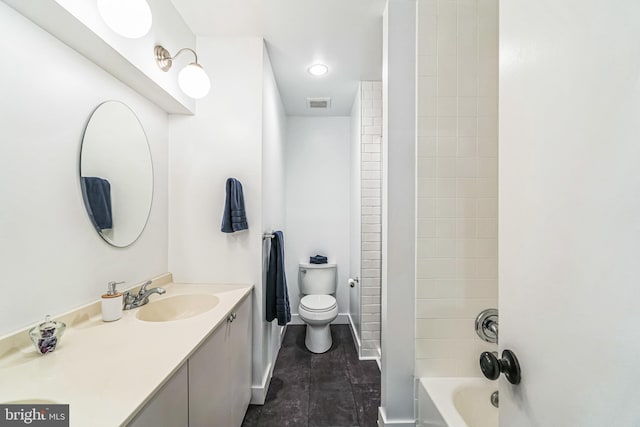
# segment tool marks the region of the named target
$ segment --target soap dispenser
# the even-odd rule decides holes
[[[107,322],[116,321],[122,317],[123,303],[123,294],[116,291],[116,285],[120,284],[125,282],[115,282],[113,281],[108,283],[108,289],[107,293],[102,295],[101,299],[102,315],[103,321]]]

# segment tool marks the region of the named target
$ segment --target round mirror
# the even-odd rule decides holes
[[[125,247],[133,243],[141,234],[146,224],[151,208],[153,188],[153,172],[151,156],[146,135],[142,126],[134,112],[124,103],[117,101],[107,101],[98,106],[91,116],[84,133],[80,158],[80,181],[86,210],[95,228],[105,241],[116,247]]]

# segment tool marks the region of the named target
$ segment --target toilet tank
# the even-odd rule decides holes
[[[301,294],[306,295],[318,295],[335,294],[337,285],[337,264],[321,264],[299,263],[299,274],[298,281]]]

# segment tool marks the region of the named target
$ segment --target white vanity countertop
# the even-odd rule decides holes
[[[99,301],[54,319],[66,321],[67,329],[54,352],[43,356],[38,354],[25,332],[0,339],[0,404],[26,400],[44,400],[50,403],[69,404],[70,425],[76,427],[110,427],[126,425],[164,383],[190,356],[194,351],[228,316],[235,305],[251,293],[253,285],[197,284],[182,284],[166,283],[172,276],[166,275],[156,279],[148,288],[160,286],[168,291],[162,296],[155,294],[150,297],[150,303],[181,294],[208,294],[218,296],[219,302],[213,309],[191,318],[165,322],[146,322],[136,318],[137,309],[124,311],[121,320],[107,323],[102,321]]]

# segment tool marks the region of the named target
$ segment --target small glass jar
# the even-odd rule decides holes
[[[49,315],[47,315],[44,322],[33,328],[29,332],[30,337],[39,354],[46,354],[54,351],[66,328],[66,323],[51,320]]]

